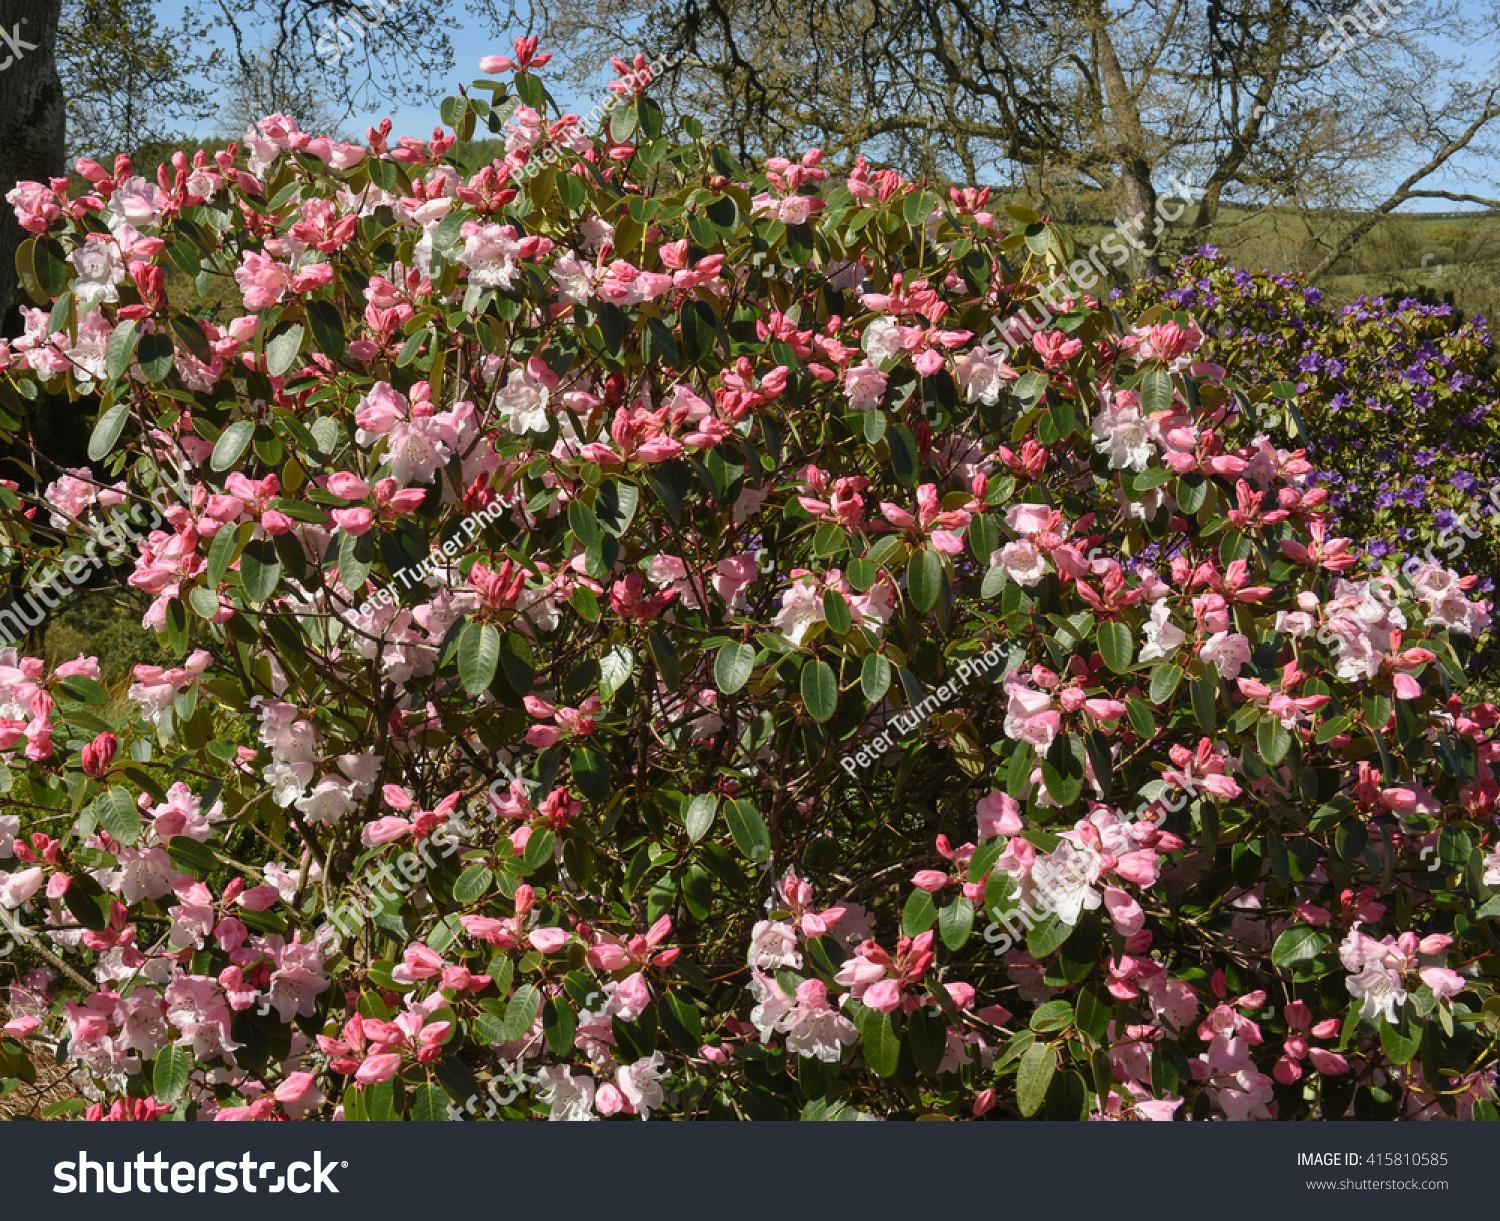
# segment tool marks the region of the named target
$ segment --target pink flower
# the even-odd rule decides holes
[[[982,840],[1002,835],[1011,836],[1019,834],[1023,828],[1019,804],[1006,791],[994,790],[979,801],[976,810],[978,821],[978,837]]]
[[[82,749],[81,756],[82,769],[86,775],[95,778],[101,778],[108,773],[117,749],[117,740],[114,734],[106,731],[100,733]]]
[[[394,1053],[381,1053],[369,1057],[363,1061],[355,1074],[355,1080],[362,1085],[381,1084],[395,1076],[401,1065],[402,1057]]]
[[[529,936],[530,942],[534,948],[545,954],[553,953],[562,948],[570,939],[570,934],[564,929],[552,927],[534,929]]]
[[[515,57],[493,55],[482,57],[479,62],[480,71],[492,75],[510,71],[523,72],[544,66],[552,57],[551,53],[536,54],[539,40],[536,34],[514,38],[513,42]]]
[[[862,1001],[867,1007],[878,1012],[891,1012],[899,1006],[901,998],[901,991],[898,981],[891,979],[881,979],[864,990]]]
[[[251,251],[244,254],[241,266],[235,271],[234,278],[242,294],[245,308],[256,311],[268,309],[278,304],[291,286],[291,273],[288,267],[257,251]]]

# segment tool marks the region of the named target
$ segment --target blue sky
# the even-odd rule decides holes
[[[346,133],[362,135],[366,128],[389,115],[397,134],[428,135],[437,122],[437,101],[454,91],[456,85],[479,77],[478,60],[486,54],[510,53],[511,36],[527,32],[518,28],[496,37],[485,22],[453,2],[448,35],[454,51],[453,70],[434,79],[430,101],[401,104],[386,103],[359,109],[343,124]],[[1497,188],[1482,180],[1497,168],[1493,161],[1455,160],[1443,174],[1434,177],[1425,186],[1487,196],[1496,195]],[[1469,59],[1477,73],[1496,70],[1494,42],[1477,38],[1466,46],[1444,43],[1441,53]],[[602,65],[596,93],[571,91],[553,78],[548,84],[560,104],[583,113],[604,94],[604,83],[612,74]],[[1475,29],[1486,29],[1492,21],[1491,0],[1458,0],[1459,7],[1472,21]],[[1409,202],[1401,211],[1451,211],[1468,206],[1439,200]],[[186,0],[160,0],[156,9],[167,26],[176,22]],[[207,123],[194,135],[224,134],[222,123]],[[1392,166],[1392,185],[1411,167]],[[542,30],[543,50],[556,50],[548,42]],[[1385,0],[1388,9],[1394,10],[1393,0]]]

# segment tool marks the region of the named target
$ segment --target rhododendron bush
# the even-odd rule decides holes
[[[1230,399],[1192,326],[1075,303],[1050,330],[1027,337],[1012,317],[1069,250],[1034,216],[867,167],[833,171],[816,152],[750,167],[664,120],[628,64],[603,134],[554,117],[531,45],[447,104],[431,139],[338,144],[273,115],[224,152],[180,157],[149,182],[121,161],[11,194],[26,226],[27,333],[0,352],[6,428],[21,441],[38,412],[90,413],[90,466],[13,481],[3,495],[16,585],[83,546],[124,504],[151,499],[163,516],[121,568],[176,663],[112,677],[87,656],[54,667],[18,646],[0,656],[0,907],[13,934],[1,1072],[22,1079],[55,1059],[92,1115],[237,1119],[1017,1117],[1161,1119],[1495,1116],[1496,711],[1455,697],[1487,606],[1448,570],[1373,578],[1358,570],[1302,455],[1261,436],[1225,445]]]

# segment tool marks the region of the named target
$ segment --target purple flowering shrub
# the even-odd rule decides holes
[[[1374,569],[1421,558],[1481,576],[1480,588],[1489,592],[1500,555],[1500,422],[1493,409],[1500,400],[1488,323],[1480,316],[1461,321],[1450,305],[1364,297],[1340,307],[1295,273],[1252,272],[1228,266],[1210,246],[1172,266],[1164,279],[1135,285],[1132,304],[1136,310],[1156,301],[1190,313],[1207,334],[1203,355],[1223,366],[1254,409],[1241,416],[1239,431],[1245,438],[1275,423],[1305,444],[1343,532],[1362,544],[1365,564]]]

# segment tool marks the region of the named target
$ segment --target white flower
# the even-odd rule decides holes
[[[1167,657],[1183,643],[1186,633],[1171,622],[1169,608],[1163,600],[1152,604],[1148,619],[1143,627],[1145,642],[1139,654],[1139,659],[1143,662]]]
[[[996,404],[1007,383],[1018,378],[1017,371],[1002,358],[981,345],[957,357],[955,361],[955,373],[959,384],[965,394],[965,401],[971,403],[978,401],[988,406]]]
[[[878,408],[887,386],[887,376],[874,365],[866,361],[850,368],[845,377],[844,391],[854,410],[869,411]]]
[[[1490,624],[1487,604],[1469,602],[1461,586],[1458,573],[1430,564],[1420,569],[1413,578],[1414,592],[1426,610],[1428,619],[1450,629],[1470,636],[1481,634]]]
[[[1101,872],[1101,857],[1089,848],[1080,848],[1065,840],[1051,853],[1037,858],[1023,888],[1023,899],[1037,910],[1055,913],[1061,922],[1070,926],[1076,925],[1083,911],[1097,909],[1102,901],[1100,893],[1092,887]]]
[[[312,762],[274,760],[265,768],[264,779],[271,788],[273,800],[283,808],[291,806],[305,791],[317,768]]]
[[[1135,471],[1145,470],[1154,452],[1150,423],[1142,417],[1138,408],[1127,405],[1106,408],[1095,417],[1091,428],[1097,452],[1108,456],[1110,470],[1127,469]]]
[[[1397,1021],[1397,1010],[1406,1000],[1406,993],[1394,973],[1375,964],[1369,964],[1359,974],[1350,976],[1346,981],[1349,994],[1362,1001],[1360,1013],[1363,1018],[1371,1019],[1377,1016],[1394,1025]]]
[[[782,921],[759,921],[753,927],[747,961],[752,968],[763,970],[772,970],[782,967],[801,968],[803,958],[797,948],[796,928]]]
[[[619,1069],[616,1075],[616,1086],[635,1112],[644,1119],[649,1117],[651,1109],[662,1105],[666,1098],[660,1083],[664,1061],[663,1053],[655,1052],[649,1057],[640,1059]]]
[[[540,1071],[538,1076],[548,1087],[541,1097],[549,1106],[549,1119],[555,1121],[590,1121],[597,1118],[593,1110],[595,1083],[592,1077],[585,1074],[573,1075],[564,1066],[554,1065]]]
[[[1214,634],[1201,648],[1200,656],[1204,661],[1216,666],[1222,679],[1233,680],[1238,677],[1241,669],[1250,659],[1251,651],[1249,639],[1242,634],[1223,631]]]
[[[0,906],[13,910],[27,902],[42,886],[44,879],[44,871],[39,865],[16,872],[0,875]]]
[[[772,621],[772,625],[793,645],[799,645],[810,626],[824,620],[823,601],[814,583],[808,580],[796,580],[782,595],[782,607]]]
[[[446,464],[451,455],[441,425],[432,417],[424,417],[409,421],[401,421],[394,426],[389,434],[387,455],[391,465],[391,473],[399,485],[404,487],[414,481],[430,482],[438,469]]]
[[[1048,561],[1036,545],[1028,539],[1019,539],[1011,542],[990,556],[990,566],[1002,567],[1010,578],[1023,586],[1033,586],[1040,582],[1048,573]]]
[[[857,1031],[850,1020],[824,1001],[820,1004],[801,1001],[800,997],[803,989],[799,989],[799,1003],[785,1021],[787,1049],[799,1055],[834,1064],[841,1058],[843,1048],[851,1045],[857,1040]]]
[[[8,859],[14,855],[14,841],[20,830],[19,816],[10,815],[0,815],[0,859]]]
[[[117,286],[124,280],[125,268],[119,247],[114,241],[100,234],[90,233],[84,243],[67,256],[67,261],[73,265],[76,273],[72,288],[81,314],[89,312],[102,303],[118,302]]]
[[[354,808],[354,784],[328,775],[320,780],[310,793],[297,799],[294,804],[306,817],[310,823],[329,824],[339,821]]]
[[[902,327],[891,318],[883,316],[877,318],[869,324],[862,337],[862,347],[871,362],[879,366],[902,350]]]
[[[593,296],[597,276],[593,268],[582,260],[573,251],[566,251],[555,262],[549,274],[558,286],[558,294],[561,299],[577,304],[583,304]]]
[[[749,985],[757,1001],[750,1014],[750,1020],[757,1030],[763,1043],[768,1043],[772,1035],[782,1029],[781,1023],[794,1006],[794,1001],[788,997],[774,978],[765,975],[758,971],[754,971]]]
[[[459,261],[469,268],[469,283],[488,288],[509,289],[515,280],[519,267],[516,257],[519,250],[514,227],[490,223],[475,228],[466,238]]]
[[[546,432],[549,426],[548,405],[551,390],[525,367],[512,370],[504,387],[500,390],[496,400],[508,429],[518,435],[530,432]]]

